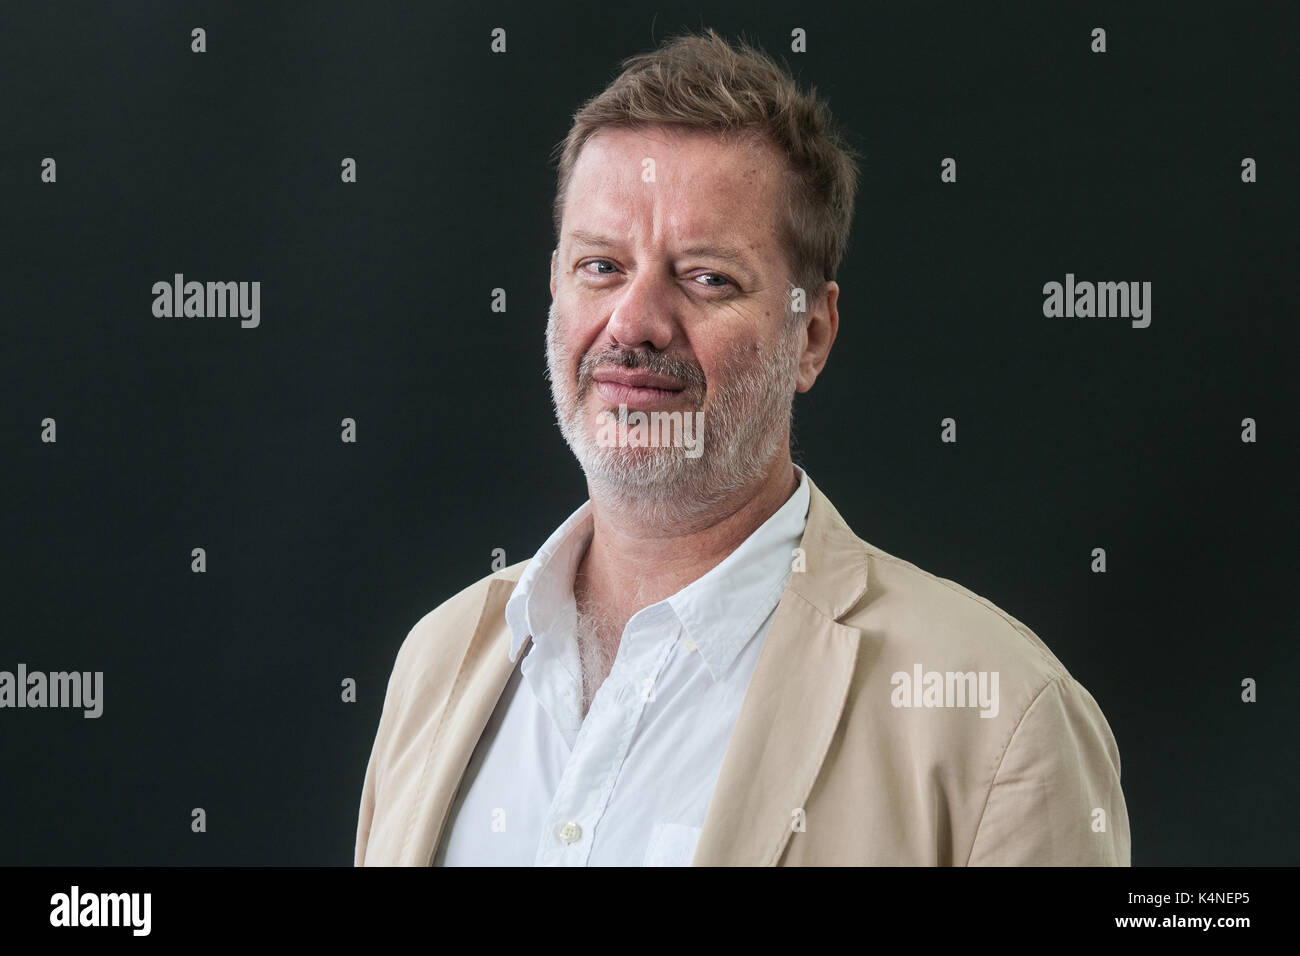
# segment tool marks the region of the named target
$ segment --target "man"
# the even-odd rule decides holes
[[[789,454],[792,395],[809,390],[825,365],[838,328],[836,272],[847,241],[857,177],[855,160],[832,128],[829,113],[761,52],[731,46],[710,31],[626,61],[621,76],[577,113],[559,164],[546,357],[558,423],[587,478],[589,498],[530,559],[484,578],[418,621],[398,652],[364,785],[354,860],[359,865],[1129,864],[1129,834],[1116,745],[1098,705],[1031,631],[991,603],[860,540]]]

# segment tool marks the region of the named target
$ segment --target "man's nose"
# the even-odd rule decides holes
[[[624,286],[605,330],[613,342],[627,349],[647,347],[660,351],[666,350],[672,341],[676,324],[674,304],[672,298],[676,290],[673,280],[650,269],[638,271],[634,278]]]

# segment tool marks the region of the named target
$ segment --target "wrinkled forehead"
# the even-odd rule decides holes
[[[774,238],[786,182],[786,165],[779,151],[765,139],[751,132],[724,134],[678,127],[653,127],[601,129],[585,143],[575,163],[566,195],[561,242],[575,230],[649,239],[666,235],[705,238],[742,235],[761,244]]]

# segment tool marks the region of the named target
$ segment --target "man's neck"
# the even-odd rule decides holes
[[[786,502],[798,487],[798,477],[787,453],[774,463],[760,480],[732,495],[687,528],[648,527],[635,512],[592,496],[594,528],[590,544],[578,567],[576,584],[590,604],[602,607],[611,618],[623,623],[642,608],[669,597],[719,564]]]

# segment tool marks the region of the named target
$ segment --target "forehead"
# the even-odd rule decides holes
[[[758,255],[773,254],[777,248],[780,203],[784,194],[784,158],[772,144],[753,136],[724,138],[716,133],[662,126],[636,129],[604,129],[597,132],[583,146],[572,172],[565,203],[563,230],[599,231],[619,236],[642,236],[656,240],[664,238],[734,238]]]

